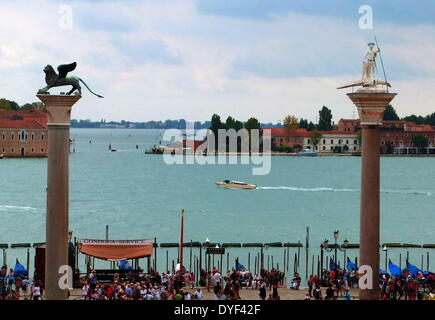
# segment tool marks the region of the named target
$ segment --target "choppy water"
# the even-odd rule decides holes
[[[310,227],[311,254],[318,254],[319,243],[328,237],[331,241],[333,230],[340,230],[340,242],[346,238],[352,243],[359,243],[359,213],[360,157],[273,157],[270,175],[253,176],[251,165],[166,165],[160,155],[144,155],[144,149],[159,143],[161,132],[152,130],[73,129],[71,135],[75,140],[75,151],[70,158],[70,227],[78,238],[105,238],[105,224],[110,225],[110,237],[116,239],[157,238],[158,242],[177,242],[179,238],[179,220],[181,208],[185,208],[185,240],[202,241],[207,238],[214,242],[305,242],[305,228]],[[381,242],[435,243],[435,158],[397,158],[382,158],[381,163],[381,238]],[[46,159],[2,159],[0,163],[0,243],[40,242],[45,240]],[[214,182],[225,179],[245,181],[259,185],[257,190],[230,190],[217,188]],[[421,256],[426,250],[413,250],[410,255],[416,265],[421,266]],[[8,251],[9,264],[17,256],[24,260],[24,249]],[[282,249],[269,249],[278,256],[282,258]],[[119,152],[108,152],[109,142]],[[245,251],[234,249],[235,254],[245,255]],[[163,251],[159,253],[159,264],[164,260]],[[397,258],[400,248],[390,254]]]

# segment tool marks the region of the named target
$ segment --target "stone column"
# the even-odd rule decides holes
[[[59,273],[59,267],[68,265],[68,237],[69,187],[69,134],[71,113],[72,107],[82,96],[76,95],[72,96],[62,95],[38,94],[37,97],[45,104],[48,115],[48,166],[47,189],[46,228],[45,274],[45,290],[44,295],[46,300],[60,300],[67,299],[67,290],[59,288],[59,281],[62,274]]]
[[[382,123],[384,112],[387,106],[392,100],[396,94],[394,93],[389,93],[384,89],[371,89],[361,89],[354,93],[347,94],[352,101],[357,107],[361,122],[362,132],[362,155],[361,178],[360,229],[360,266],[365,265],[372,267],[372,289],[359,289],[359,297],[362,300],[379,300],[379,278],[380,256],[380,134],[379,127]]]

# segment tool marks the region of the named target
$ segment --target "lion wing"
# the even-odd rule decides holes
[[[63,64],[58,66],[57,68],[59,75],[59,79],[62,79],[66,78],[67,74],[72,71],[76,69],[77,64],[78,63],[74,62],[70,64]]]

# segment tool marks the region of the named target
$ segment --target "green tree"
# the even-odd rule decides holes
[[[243,128],[243,124],[241,121],[237,120],[230,116],[226,119],[225,126],[225,127],[228,131],[228,129],[234,129],[234,130],[238,131]]]
[[[299,128],[309,129],[308,128],[308,120],[304,119],[301,118],[299,122]]]
[[[244,127],[248,130],[256,129],[260,129],[260,123],[256,118],[250,117],[245,123]]]
[[[20,108],[18,104],[14,101],[9,100],[7,99],[1,98],[0,101],[0,109],[11,110],[19,110]]]
[[[290,141],[290,137],[293,136],[294,132],[294,130],[298,128],[299,124],[298,120],[295,116],[291,115],[287,115],[284,119],[283,122],[283,126],[284,124],[286,139],[288,143]]]
[[[323,106],[321,110],[319,112],[319,117],[318,130],[324,131],[328,131],[332,130],[332,111],[325,106]]]
[[[312,131],[316,129],[316,126],[315,125],[311,120],[308,125],[308,126],[307,130],[310,131]]]
[[[321,139],[322,135],[319,131],[315,130],[314,129],[311,133],[311,141],[313,145],[313,151],[317,149],[316,148]]]
[[[400,120],[400,119],[395,110],[393,106],[392,105],[388,105],[384,113],[383,120]]]
[[[219,115],[215,114],[213,114],[211,118],[211,121],[210,130],[213,132],[215,140],[215,151],[218,147],[218,130],[221,129],[225,129],[225,125],[221,122],[221,119]]]
[[[419,148],[427,148],[429,144],[429,141],[427,137],[423,135],[419,134],[415,135],[412,135],[411,140],[413,146]]]

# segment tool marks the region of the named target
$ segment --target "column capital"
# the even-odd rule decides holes
[[[348,93],[347,95],[357,107],[359,115],[361,121],[361,125],[382,125],[383,116],[386,108],[390,103],[396,95],[396,93],[378,92],[358,92],[354,93]]]
[[[79,95],[59,95],[41,94],[36,95],[44,104],[46,108],[48,115],[48,126],[54,126],[58,125],[63,126],[69,126],[70,124],[72,106],[82,97]]]

